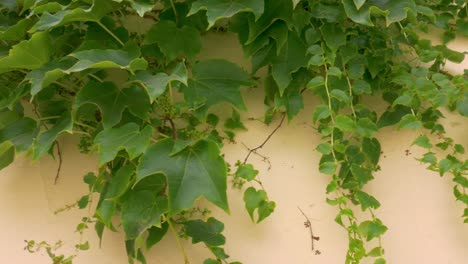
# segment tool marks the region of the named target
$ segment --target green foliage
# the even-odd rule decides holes
[[[388,229],[375,213],[381,206],[376,197],[362,190],[380,168],[381,146],[376,136],[381,128],[389,126],[417,131],[419,135],[411,144],[428,150],[418,160],[440,175],[452,175],[455,199],[468,206],[465,148],[446,135],[442,122],[442,108],[468,117],[467,70],[463,76],[444,72],[446,61],[459,63],[465,59],[465,53],[452,50],[446,44],[460,35],[467,35],[467,7],[465,1],[432,1],[410,0],[375,1],[365,0],[217,0],[163,1],[101,0],[71,1],[9,1],[0,2],[0,169],[7,167],[22,151],[35,160],[47,154],[54,155],[54,145],[62,159],[57,140],[63,133],[80,134],[79,150],[84,153],[95,153],[99,158],[98,173],[84,176],[90,190],[75,204],[80,208],[90,207],[95,194],[99,197],[96,210],[77,226],[80,235],[92,224],[101,240],[105,229],[115,231],[123,228],[129,262],[146,262],[143,252],[157,244],[170,230],[177,239],[191,237],[193,243],[203,242],[214,256],[203,263],[232,263],[222,247],[225,243],[224,224],[212,217],[205,221],[207,211],[194,208],[196,201],[202,197],[228,213],[227,176],[232,176],[233,186],[241,189],[247,182],[243,197],[247,213],[254,222],[260,222],[273,213],[276,203],[270,200],[258,176],[260,172],[247,162],[249,155],[231,171],[222,154],[223,140],[233,141],[236,130],[247,130],[239,112],[247,110],[240,87],[255,87],[256,72],[265,67],[265,122],[270,123],[277,114],[292,120],[304,107],[304,95],[313,94],[320,100],[311,113],[311,123],[323,139],[315,148],[320,153],[319,172],[330,176],[330,182],[326,189],[328,203],[339,208],[335,221],[348,232],[349,245],[345,263],[359,263],[365,258],[371,258],[374,263],[386,263],[381,238]],[[248,72],[234,63],[219,58],[199,61],[198,54],[203,50],[202,39],[207,30],[235,32],[247,58],[251,59],[252,67]],[[67,257],[54,253],[57,246],[28,240],[26,249],[34,253],[44,248],[54,263],[72,263],[74,256]],[[443,30],[442,45],[435,45],[420,35],[435,28]],[[214,106],[227,103],[233,107],[231,116],[222,121]],[[381,96],[386,107],[382,114],[369,102]],[[135,28],[127,19],[150,25],[149,29]],[[79,242],[75,250],[86,250],[91,245]],[[355,213],[355,209],[369,212],[370,217]],[[468,223],[468,209],[464,209],[463,220]],[[376,239],[378,244],[371,249],[369,241]],[[188,258],[182,250],[186,264]]]

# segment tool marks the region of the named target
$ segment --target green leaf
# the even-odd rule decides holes
[[[15,150],[14,146],[11,142],[7,141],[5,142],[0,143],[0,170],[4,169],[5,168],[11,164],[14,160],[15,156]]]
[[[58,135],[63,132],[72,133],[73,123],[72,117],[70,112],[63,114],[54,127],[42,133],[37,137],[36,141],[33,146],[33,159],[36,160],[46,154],[53,145]]]
[[[202,263],[205,264],[222,264],[220,261],[212,259],[207,259]]]
[[[184,26],[182,28],[178,28],[174,22],[167,20],[162,20],[151,27],[144,40],[144,44],[148,44],[157,43],[162,52],[167,56],[167,59],[171,61],[181,55],[186,57],[191,61],[200,51],[202,46],[199,32],[194,27]]]
[[[367,241],[369,241],[384,234],[388,229],[379,219],[374,220],[376,221],[365,221],[360,224],[358,228],[359,229],[359,233],[365,237]]]
[[[94,142],[98,146],[99,160],[99,164],[100,166],[112,160],[116,157],[119,150],[125,149],[129,155],[129,159],[134,159],[143,153],[144,153],[149,143],[154,130],[151,126],[147,126],[140,131],[139,126],[134,123],[128,123],[123,126],[118,128],[111,128],[105,129],[96,135]]]
[[[452,161],[448,159],[441,159],[438,165],[439,169],[439,173],[441,177],[442,176],[447,172],[451,170],[453,165]]]
[[[385,259],[381,258],[380,258],[376,260],[375,260],[374,264],[386,264],[386,263]]]
[[[161,241],[164,236],[167,232],[169,225],[167,222],[164,222],[161,226],[160,228],[155,226],[150,227],[148,230],[148,236],[146,242],[146,246],[148,250],[150,249],[159,242]]]
[[[376,138],[364,138],[362,142],[362,149],[363,151],[371,162],[375,165],[377,165],[378,164],[381,153],[381,146],[379,142]]]
[[[330,116],[331,114],[331,112],[328,106],[324,105],[317,105],[314,110],[313,117],[312,119],[314,123],[318,121],[326,118]]]
[[[336,170],[337,166],[335,162],[324,162],[319,165],[319,170],[321,173],[329,175],[334,174],[334,173]]]
[[[428,148],[428,149],[432,147],[432,144],[430,142],[428,137],[423,135],[421,135],[417,138],[416,138],[412,144],[413,145],[417,145],[424,148]]]
[[[130,3],[131,7],[135,10],[140,17],[144,17],[145,13],[150,12],[154,7],[155,6],[154,1],[148,1],[150,2],[143,0],[144,1],[138,0],[125,0]],[[120,3],[124,1],[122,0],[112,0],[115,2],[119,2]]]
[[[207,15],[210,29],[213,26],[217,20],[224,18],[229,18],[238,13],[243,12],[252,12],[257,18],[263,13],[264,7],[264,2],[255,0],[200,0],[193,3],[189,13],[187,16],[194,14],[201,10],[207,10]]]
[[[412,113],[411,112],[410,108],[406,107],[398,106],[393,109],[388,110],[383,113],[379,120],[377,124],[379,128],[386,127],[384,126],[389,126],[399,123],[403,116],[407,114]]]
[[[458,153],[463,154],[465,153],[465,150],[463,146],[459,144],[455,144],[454,146],[454,150]]]
[[[174,156],[170,156],[174,145],[173,141],[169,139],[165,139],[160,141],[148,148],[146,152],[141,159],[137,175],[137,182],[152,174],[158,173],[162,173],[166,175],[169,187],[168,188],[169,210],[170,215],[174,215],[181,211],[192,207],[194,202],[201,196],[203,196],[214,204],[226,211],[229,211],[226,194],[227,184],[227,168],[216,143],[203,140],[192,146],[187,148]]]
[[[177,65],[170,75],[163,72],[158,73],[155,75],[150,74],[148,71],[140,71],[136,73],[132,80],[142,85],[146,90],[152,102],[164,92],[169,83],[176,81],[187,85],[187,72],[184,61],[177,64]]]
[[[134,114],[142,119],[147,116],[150,105],[149,99],[146,93],[142,88],[134,86],[129,88],[119,89],[114,82],[105,82],[101,83],[93,81],[89,81],[87,85],[80,90],[76,97],[74,108],[77,109],[86,104],[95,104],[101,111],[103,125],[105,129],[113,127],[120,122],[124,109],[127,108]]]
[[[239,87],[251,85],[248,74],[238,66],[225,60],[214,59],[202,61],[196,64],[193,69],[193,77],[189,79],[188,86],[183,88],[182,91],[187,102],[197,109],[195,113],[198,117],[204,118],[208,109],[212,106],[222,102],[229,102],[237,108],[243,110],[247,109],[242,98]],[[204,102],[203,106],[196,107],[200,102]]]
[[[368,208],[378,209],[380,207],[380,203],[372,196],[366,193],[361,191],[357,191],[355,195],[356,195],[356,198],[359,202],[361,206],[362,211],[364,211]]]
[[[372,89],[370,85],[366,81],[362,80],[356,80],[352,85],[352,89],[353,93],[357,95],[366,94],[370,94],[372,93]]]
[[[235,175],[237,177],[239,177],[248,181],[252,181],[258,175],[259,171],[254,169],[253,165],[251,164],[241,164],[237,169]]]
[[[96,209],[96,214],[100,221],[108,227],[108,228],[113,229],[112,222],[112,218],[116,211],[117,205],[115,200],[124,194],[127,189],[128,189],[131,177],[134,175],[135,169],[132,165],[128,165],[120,168],[115,174],[110,177],[110,181],[106,184],[103,191],[102,191],[98,205]]]
[[[184,223],[185,230],[185,234],[191,237],[193,244],[201,242],[205,243],[208,246],[220,246],[225,244],[225,237],[221,234],[224,229],[224,224],[216,219],[211,217],[205,222],[199,219],[195,220],[191,220]]]
[[[343,131],[352,131],[356,130],[356,125],[355,121],[348,116],[339,114],[335,118],[335,126],[339,129]]]
[[[273,77],[279,88],[280,94],[281,96],[287,87],[290,83],[292,79],[291,74],[297,71],[302,67],[306,66],[308,59],[306,55],[307,49],[306,45],[302,41],[297,35],[290,32],[287,41],[276,58],[273,59],[272,64],[272,69],[271,73]]]
[[[121,50],[101,49],[95,49],[79,51],[68,55],[75,58],[79,61],[66,71],[66,73],[79,72],[88,69],[108,69],[112,68],[121,69],[126,69],[131,71],[144,70],[147,68],[147,63],[145,59],[140,58],[140,50],[136,44],[133,42]]]
[[[368,118],[360,118],[357,123],[357,130],[356,128],[357,133],[363,137],[370,137],[378,131],[377,125],[370,119]]]
[[[0,73],[6,71],[14,69],[36,69],[49,62],[52,53],[53,47],[48,33],[46,32],[41,33],[33,34],[29,40],[25,40],[13,46],[10,50],[8,56],[2,57],[0,59]]]
[[[382,256],[384,253],[384,249],[381,247],[376,247],[374,248],[370,251],[367,253],[367,256],[375,257]]]
[[[240,118],[240,114],[234,109],[233,109],[231,117],[226,120],[224,124],[224,127],[228,129],[232,129],[247,130],[247,129],[241,121]]]
[[[33,22],[33,20],[29,19],[24,19],[17,21],[13,21],[7,25],[6,26],[5,30],[1,30],[3,25],[0,25],[0,40],[13,41],[19,41],[24,40],[27,33],[27,30],[32,26]]]
[[[312,89],[312,90],[316,88],[324,85],[324,78],[321,76],[316,76],[308,82],[307,87],[308,89]]]
[[[30,81],[31,85],[31,95],[34,96],[38,94],[44,88],[48,86],[65,75],[65,71],[72,66],[72,62],[66,60],[59,62],[53,61],[48,63],[37,69],[35,69],[28,73],[25,77],[25,79]]]
[[[420,129],[422,128],[422,124],[421,121],[418,120],[417,117],[411,114],[406,114],[406,115],[402,117],[399,125],[399,129],[404,128],[406,128],[414,130]]]
[[[81,21],[90,21],[97,22],[107,13],[113,10],[111,2],[107,1],[101,1],[95,0],[90,8],[86,9],[77,7],[73,9],[60,11],[53,14],[47,12],[42,15],[39,20],[30,30],[31,34],[37,31],[43,31],[48,30],[67,24],[74,22]]]
[[[366,1],[367,0],[353,0],[354,3],[357,9],[359,10]]]
[[[411,106],[413,100],[413,96],[410,95],[405,93],[406,94],[404,94],[400,96],[396,99],[395,100],[392,105],[394,106],[398,105]]]
[[[36,121],[30,118],[22,118],[6,126],[0,130],[0,142],[2,143],[7,141],[12,143],[15,147],[17,153],[27,150],[31,146],[33,142],[33,138],[35,138],[38,132]]]
[[[321,153],[321,154],[326,155],[330,154],[332,150],[332,147],[330,143],[326,142],[327,143],[322,143],[317,146],[316,150]]]
[[[268,198],[266,192],[262,190],[256,190],[252,187],[249,187],[244,193],[244,198],[245,206],[249,214],[250,218],[254,221],[254,213],[257,209],[258,218],[256,222],[259,223],[271,214],[274,210],[276,205],[273,201],[268,201]]]
[[[339,47],[343,46],[346,42],[346,35],[344,31],[338,26],[333,24],[327,23],[320,28],[324,39],[326,44],[333,52],[337,51]]]
[[[142,191],[130,192],[124,201],[123,200],[121,217],[123,226],[127,239],[135,239],[142,233],[153,226],[161,227],[161,216],[168,211],[168,207],[167,198],[163,196],[158,196],[152,191]]]

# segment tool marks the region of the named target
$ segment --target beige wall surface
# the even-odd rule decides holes
[[[306,98],[306,107],[296,119],[281,128],[260,152],[270,160],[272,169],[256,155],[249,160],[261,171],[260,176],[270,197],[278,205],[273,215],[260,224],[252,224],[243,205],[242,192],[231,188],[229,192],[231,216],[213,208],[213,215],[225,222],[226,250],[233,258],[247,264],[337,264],[344,263],[347,241],[346,232],[333,221],[338,209],[326,204],[325,188],[329,180],[327,176],[318,173],[319,154],[314,150],[320,139],[318,133],[310,126],[311,114],[317,99],[311,96]],[[383,205],[375,212],[389,228],[382,241],[388,263],[405,264],[409,263],[454,264],[468,263],[468,225],[462,224],[463,205],[456,201],[452,193],[452,183],[449,176],[441,178],[435,173],[427,171],[415,158],[422,154],[422,150],[410,145],[418,133],[407,131],[397,131],[393,128],[385,128],[377,134],[382,144],[381,170],[365,190],[373,194]],[[51,242],[62,240],[66,243],[59,252],[73,253],[73,245],[80,241],[80,236],[73,232],[81,217],[89,215],[87,211],[74,209],[54,216],[54,211],[74,202],[88,191],[81,179],[87,172],[96,170],[97,162],[95,158],[80,155],[76,149],[77,138],[71,136],[62,138],[63,166],[57,186],[53,184],[57,164],[49,156],[34,164],[21,157],[10,167],[0,172],[0,227],[3,233],[0,237],[0,263],[29,264],[51,263],[44,253],[31,254],[23,250],[25,239],[44,240]],[[223,151],[231,165],[248,154],[245,146],[255,147],[266,138],[278,120],[269,127],[260,122],[246,119],[261,117],[265,110],[262,104],[263,93],[261,88],[250,88],[243,91],[250,112],[242,114],[249,131],[237,134],[236,143],[227,143]],[[75,264],[127,264],[122,234],[106,231],[100,249],[93,229],[84,234],[91,244],[91,250],[79,253]],[[233,35],[210,35],[206,36],[203,58],[225,58],[249,68]],[[149,264],[179,264],[183,261],[174,238],[170,234],[147,254]],[[447,113],[446,125],[449,135],[467,148],[468,144],[466,119]],[[201,245],[190,245],[190,241],[183,241],[192,264],[200,264],[210,253]],[[315,256],[310,247],[310,235],[304,225],[305,219],[298,207],[310,218],[314,232],[320,239],[315,245],[323,253]],[[455,43],[455,48],[465,50],[468,45],[466,39]],[[462,65],[450,65],[451,69],[460,71],[468,66],[466,62]],[[411,154],[405,155],[407,148]]]

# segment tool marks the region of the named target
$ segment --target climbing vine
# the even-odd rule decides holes
[[[176,237],[186,264],[188,258],[179,240],[189,238],[194,243],[204,243],[213,254],[204,264],[234,263],[224,250],[223,223],[209,215],[209,211],[194,206],[200,196],[229,213],[226,190],[230,181],[235,188],[243,189],[246,210],[253,221],[260,222],[273,213],[275,206],[257,176],[259,172],[248,162],[249,156],[265,145],[284,120],[291,121],[304,107],[303,94],[311,93],[322,99],[311,114],[311,124],[323,137],[316,150],[322,154],[318,170],[330,178],[327,202],[337,208],[336,222],[347,230],[349,243],[345,263],[360,263],[363,258],[373,258],[375,264],[386,263],[381,237],[388,231],[383,221],[376,215],[381,203],[363,188],[380,168],[381,147],[376,135],[381,128],[388,126],[416,130],[420,133],[413,144],[428,150],[418,161],[428,164],[428,169],[453,176],[455,198],[464,204],[463,221],[468,223],[467,162],[463,158],[465,148],[447,135],[441,121],[445,110],[468,116],[468,72],[456,76],[444,70],[447,62],[462,63],[465,54],[450,49],[445,45],[457,37],[468,35],[468,5],[463,0],[187,0],[8,0],[0,2],[0,170],[12,163],[16,155],[25,152],[33,161],[50,154],[58,160],[56,182],[60,184],[60,167],[65,156],[56,138],[64,133],[80,135],[79,149],[83,154],[98,155],[98,170],[83,177],[90,191],[75,204],[80,208],[89,208],[91,214],[76,227],[79,234],[93,224],[100,239],[106,230],[123,230],[129,262],[146,262],[144,253],[170,232]],[[257,87],[260,81],[264,85],[266,110],[264,123],[280,123],[259,147],[249,149],[245,159],[229,166],[221,153],[224,143],[235,139],[236,131],[245,130],[238,111],[247,111],[240,87]],[[231,62],[221,59],[199,60],[197,56],[203,49],[202,38],[209,31],[234,32],[253,66],[248,71]],[[26,249],[32,252],[45,249],[54,263],[72,263],[73,258],[53,253],[61,244],[27,241]],[[212,107],[224,102],[232,106],[232,116],[223,121]],[[442,30],[441,44],[437,45],[421,36],[436,29]],[[388,105],[384,112],[378,112],[369,101],[381,99]],[[260,68],[267,68],[267,77],[261,80],[255,75]],[[88,250],[89,242],[79,242],[77,250]],[[317,239],[305,214],[310,229],[313,249]],[[365,214],[354,214],[359,209]]]

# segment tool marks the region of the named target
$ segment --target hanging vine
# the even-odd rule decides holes
[[[244,190],[245,207],[251,219],[259,223],[274,212],[275,202],[270,200],[252,164],[247,163],[249,156],[264,145],[283,124],[284,119],[291,121],[304,107],[303,95],[310,92],[322,99],[311,114],[313,125],[323,138],[316,150],[322,154],[318,170],[330,178],[327,203],[337,207],[336,222],[348,231],[349,246],[345,263],[360,263],[363,258],[374,258],[376,264],[385,263],[383,236],[388,230],[376,212],[381,203],[363,188],[380,169],[381,147],[376,135],[381,128],[391,126],[420,131],[413,144],[428,150],[419,160],[428,164],[428,169],[453,176],[455,198],[464,204],[463,221],[468,223],[467,162],[463,159],[464,147],[449,137],[440,122],[445,110],[468,116],[468,74],[454,75],[444,70],[447,61],[461,63],[465,55],[446,46],[458,36],[468,36],[468,6],[464,0],[319,0],[147,0],[6,0],[0,4],[0,170],[12,163],[16,155],[25,151],[32,160],[57,153],[59,159],[56,182],[60,183],[61,160],[66,157],[56,139],[63,133],[80,135],[81,139],[78,147],[82,153],[97,155],[99,160],[97,173],[89,173],[83,178],[90,191],[77,202],[78,208],[89,208],[91,215],[84,218],[76,230],[80,233],[93,224],[100,239],[106,230],[123,229],[129,262],[146,262],[143,252],[158,243],[169,231],[176,237],[186,264],[190,261],[179,239],[191,238],[193,243],[204,243],[214,256],[203,264],[234,263],[224,251],[223,223],[209,215],[209,211],[193,206],[200,196],[229,213],[226,190],[230,176],[235,187],[243,189],[247,182],[250,186]],[[257,86],[256,71],[266,67],[268,74],[264,80],[266,113],[264,123],[278,122],[277,126],[261,145],[248,151],[245,161],[238,161],[232,173],[220,150],[226,140],[233,140],[236,131],[245,129],[238,111],[247,111],[240,88]],[[253,62],[249,72],[233,63],[222,59],[196,60],[203,48],[201,39],[207,31],[227,31],[236,33],[245,54]],[[32,252],[44,249],[55,263],[71,263],[74,258],[53,253],[62,243],[53,246],[45,242],[27,241],[27,249]],[[220,124],[220,118],[211,107],[225,102],[232,106],[232,116]],[[441,45],[436,45],[421,36],[436,29],[443,30]],[[381,99],[388,105],[383,114],[366,101]],[[89,242],[79,242],[77,250],[88,250]],[[97,192],[99,199],[93,206],[92,199]],[[315,238],[310,227],[313,250]]]

